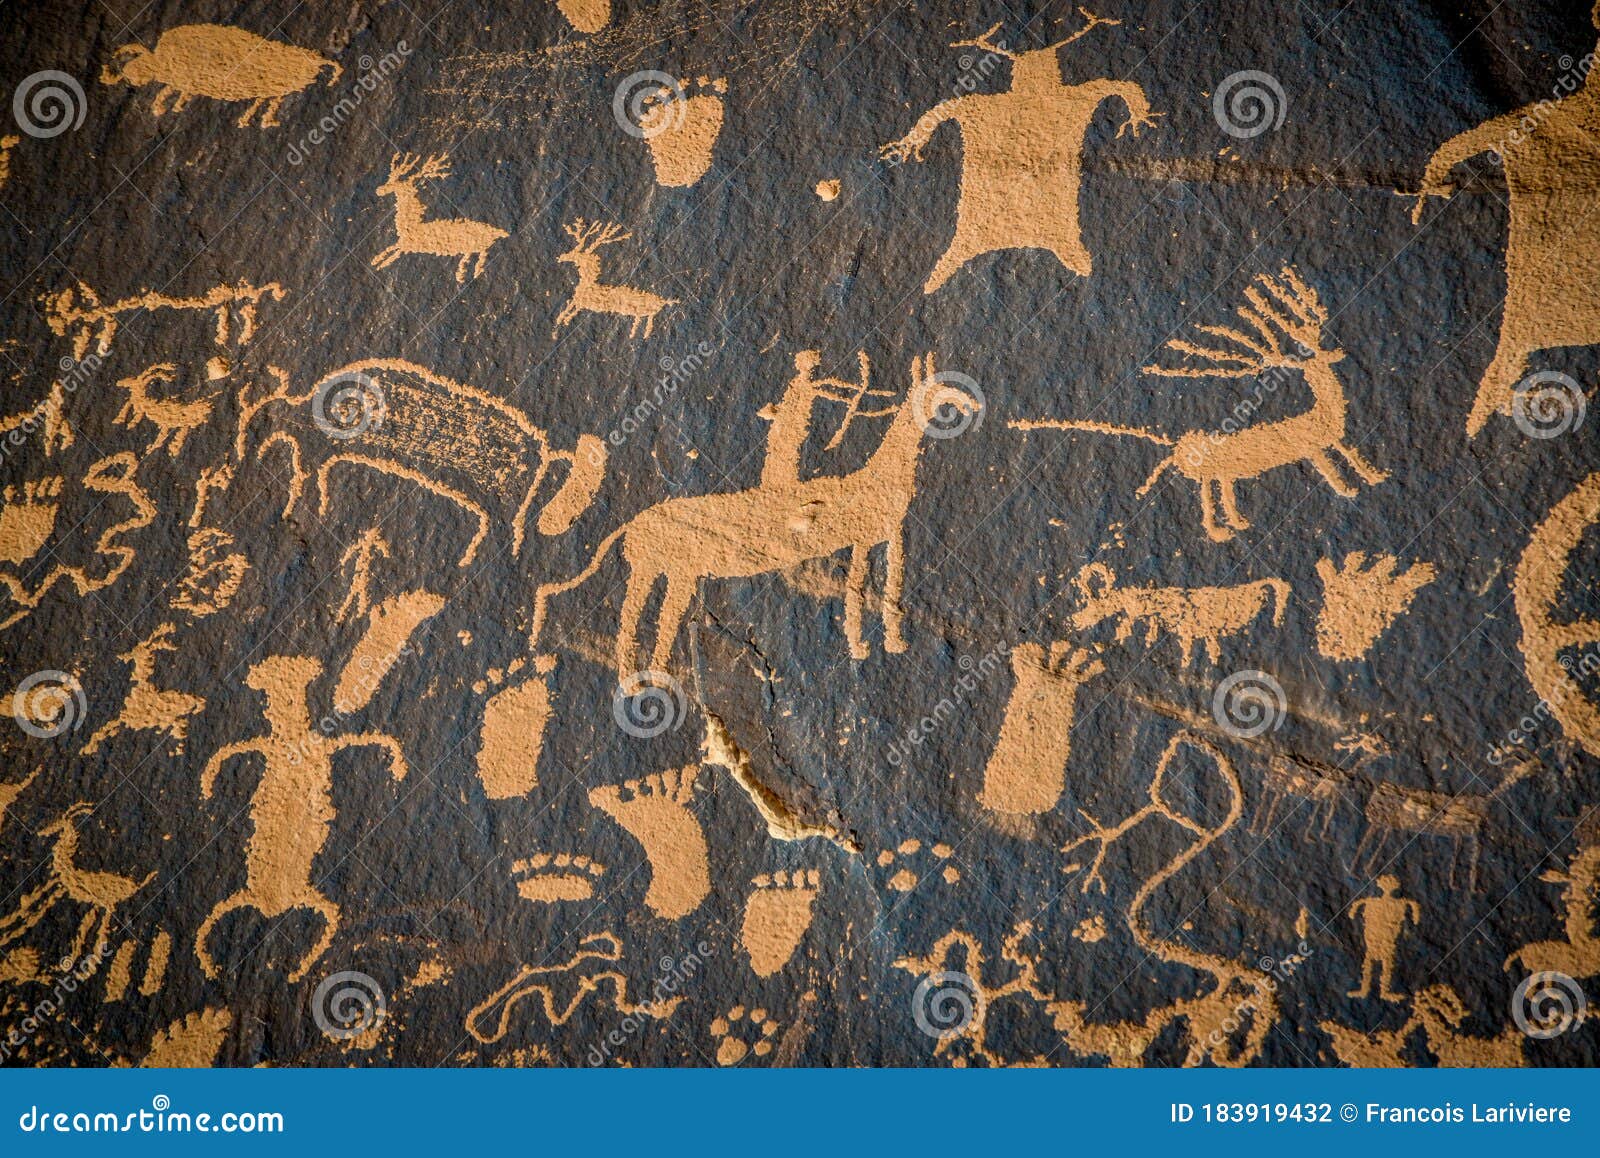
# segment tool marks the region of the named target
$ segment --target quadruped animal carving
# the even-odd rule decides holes
[[[189,720],[206,706],[205,698],[154,687],[153,681],[156,653],[175,651],[177,646],[171,641],[176,626],[168,622],[158,627],[147,637],[118,658],[132,667],[128,692],[118,713],[92,735],[82,749],[83,756],[93,754],[103,742],[125,731],[153,730],[162,732],[174,745],[175,754],[182,754]]]
[[[196,95],[228,102],[248,102],[236,123],[243,128],[255,118],[261,128],[275,127],[283,100],[313,85],[326,73],[330,87],[342,74],[340,65],[312,51],[265,38],[239,28],[213,24],[189,24],[163,31],[152,50],[135,43],[117,48],[112,64],[102,69],[101,80],[104,84],[158,85],[151,112],[158,117],[169,111],[181,112]]]
[[[231,285],[224,283],[193,297],[174,297],[159,291],[148,291],[103,305],[95,291],[82,282],[42,298],[48,323],[53,333],[72,340],[74,362],[84,360],[93,342],[97,355],[104,356],[110,352],[122,315],[145,311],[164,310],[213,312],[215,316],[215,345],[224,353],[234,339],[242,347],[254,338],[257,308],[264,301],[283,301],[286,292],[276,282],[258,286],[242,280]],[[224,377],[228,370],[227,359],[219,355],[208,363],[208,377]]]
[[[667,499],[647,509],[602,540],[588,565],[569,581],[544,584],[536,588],[529,645],[537,650],[551,597],[577,588],[598,570],[613,545],[620,542],[629,573],[615,652],[619,682],[639,671],[635,657],[647,599],[663,578],[667,588],[657,613],[652,670],[665,671],[680,627],[702,579],[760,575],[849,549],[850,559],[845,598],[845,628],[852,658],[865,659],[869,652],[861,630],[868,552],[881,543],[887,547],[887,574],[882,606],[886,652],[898,653],[906,650],[901,602],[904,566],[903,525],[915,492],[916,467],[922,452],[926,417],[947,408],[970,416],[982,407],[970,394],[938,381],[931,354],[913,360],[909,395],[898,407],[877,449],[862,468],[847,475],[765,485],[737,493]]]
[[[454,279],[463,284],[470,269],[473,279],[482,274],[489,248],[509,235],[506,231],[471,219],[425,218],[426,208],[420,199],[420,186],[427,181],[446,179],[450,174],[448,159],[440,154],[423,159],[411,154],[395,154],[387,180],[377,188],[378,195],[394,197],[396,242],[376,255],[370,264],[382,270],[403,256],[416,254],[459,258]]]
[[[1497,347],[1480,383],[1466,423],[1468,437],[1475,437],[1494,413],[1512,413],[1516,385],[1524,377],[1530,357],[1544,349],[1600,343],[1600,222],[1592,212],[1595,168],[1600,162],[1600,83],[1592,69],[1584,69],[1582,86],[1573,91],[1570,75],[1560,80],[1567,94],[1498,116],[1443,143],[1428,161],[1412,219],[1419,224],[1428,198],[1452,196],[1454,167],[1480,153],[1493,152],[1504,174],[1509,196],[1509,230],[1505,254],[1506,291]],[[1591,22],[1600,29],[1600,6],[1595,5]]]
[[[209,936],[224,915],[242,908],[253,908],[269,919],[299,908],[311,909],[323,918],[323,934],[288,974],[290,984],[301,980],[332,943],[340,921],[340,907],[317,890],[312,879],[314,862],[326,843],[336,814],[331,799],[332,755],[347,748],[375,747],[387,756],[392,777],[399,782],[408,772],[401,746],[391,737],[377,732],[327,736],[313,727],[307,697],[310,684],[323,673],[322,661],[308,656],[271,656],[252,667],[243,682],[265,697],[264,717],[268,732],[258,737],[225,745],[210,757],[200,777],[201,798],[211,799],[219,772],[228,763],[247,754],[261,757],[264,771],[250,808],[254,829],[246,844],[246,885],[216,904],[196,932],[195,952],[207,977],[217,978],[219,968],[208,947]]]
[[[75,963],[82,960],[93,936],[96,965],[108,947],[110,922],[116,909],[156,877],[155,871],[138,881],[112,873],[83,869],[77,862],[79,851],[78,821],[95,811],[91,803],[79,801],[68,808],[58,819],[41,829],[37,835],[52,841],[50,860],[44,883],[24,896],[13,912],[0,920],[0,952],[36,927],[56,905],[67,902],[89,906],[78,928],[68,960]]]
[[[128,393],[128,399],[114,419],[115,424],[133,427],[147,421],[156,427],[157,435],[147,449],[147,454],[165,448],[169,456],[175,458],[179,456],[190,433],[207,422],[214,409],[210,396],[186,402],[168,398],[156,398],[149,388],[155,384],[169,385],[178,378],[178,369],[174,364],[164,363],[151,366],[140,374],[119,380],[116,385]]]
[[[302,395],[292,395],[286,374],[274,370],[277,386],[242,406],[235,438],[235,458],[244,461],[253,429],[270,422],[270,431],[256,443],[256,456],[286,453],[291,475],[284,517],[291,514],[310,487],[320,496],[319,511],[328,511],[328,478],[335,467],[364,468],[413,483],[457,505],[476,519],[478,527],[458,563],[464,567],[471,563],[494,525],[503,526],[514,554],[523,552],[529,519],[556,466],[565,467],[565,479],[544,500],[535,523],[540,535],[560,535],[588,508],[602,481],[607,454],[602,439],[581,434],[573,451],[553,449],[547,433],[532,424],[523,412],[488,394],[401,359],[378,359],[353,363],[332,372]]]
[[[1345,357],[1343,350],[1323,347],[1323,328],[1330,316],[1315,290],[1287,265],[1278,275],[1260,275],[1244,293],[1247,303],[1237,314],[1249,331],[1229,326],[1201,326],[1197,329],[1223,343],[1207,346],[1176,338],[1166,347],[1201,363],[1177,367],[1147,366],[1144,372],[1160,377],[1203,378],[1247,378],[1287,369],[1299,370],[1311,388],[1316,401],[1309,410],[1294,416],[1225,432],[1193,431],[1175,439],[1140,429],[1090,422],[1013,420],[1013,428],[1079,430],[1136,438],[1173,448],[1136,492],[1138,498],[1149,492],[1163,473],[1172,468],[1198,485],[1203,529],[1211,540],[1223,542],[1251,526],[1238,509],[1234,488],[1239,481],[1303,461],[1314,467],[1338,496],[1354,498],[1358,490],[1341,478],[1334,456],[1344,461],[1361,482],[1374,486],[1388,478],[1347,442],[1347,400],[1336,367]]]
[[[603,246],[631,238],[631,232],[623,232],[618,224],[601,222],[590,223],[581,217],[563,228],[573,242],[572,247],[558,256],[556,261],[573,265],[579,279],[567,303],[558,314],[552,332],[552,339],[581,312],[609,314],[631,319],[629,337],[650,337],[656,315],[666,308],[679,302],[651,292],[628,286],[601,283],[599,248]]]
[[[1197,643],[1203,643],[1207,661],[1213,665],[1219,663],[1221,638],[1244,632],[1261,614],[1271,608],[1273,626],[1281,626],[1292,588],[1280,578],[1269,578],[1227,587],[1199,587],[1115,586],[1116,575],[1105,563],[1087,564],[1073,580],[1083,602],[1071,621],[1075,629],[1085,632],[1109,620],[1116,622],[1116,642],[1128,641],[1136,625],[1143,621],[1145,646],[1152,646],[1161,632],[1177,637],[1184,666],[1190,663]]]
[[[1130,114],[1117,133],[1136,136],[1156,119],[1139,84],[1103,79],[1073,86],[1063,83],[1058,51],[1098,26],[1119,24],[1078,9],[1089,23],[1068,38],[1042,49],[1016,52],[993,38],[999,23],[975,39],[954,42],[950,47],[973,47],[1011,62],[1011,87],[1002,93],[970,93],[946,100],[922,116],[906,136],[880,149],[881,155],[894,162],[918,160],[940,124],[953,120],[961,130],[963,161],[955,235],[924,284],[924,293],[933,294],[964,264],[989,252],[1035,248],[1050,252],[1067,269],[1085,278],[1092,273],[1092,259],[1081,238],[1079,201],[1085,139],[1099,106],[1109,99],[1121,99]]]

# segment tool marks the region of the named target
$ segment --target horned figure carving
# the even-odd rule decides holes
[[[620,541],[629,574],[616,644],[616,672],[625,685],[638,670],[635,653],[648,599],[663,579],[667,587],[657,615],[652,670],[665,670],[680,627],[702,579],[758,576],[847,550],[850,563],[845,595],[845,628],[852,658],[865,659],[869,650],[861,632],[868,555],[880,543],[887,549],[887,572],[882,606],[885,652],[905,652],[901,599],[904,568],[903,524],[915,492],[916,468],[931,415],[975,414],[981,404],[969,394],[938,381],[931,353],[913,360],[908,398],[892,409],[858,412],[861,417],[891,416],[893,421],[866,465],[848,475],[770,482],[742,492],[667,499],[645,510],[602,540],[589,564],[570,581],[541,585],[535,593],[530,643],[536,649],[551,597],[578,587],[598,570],[612,547]]]
[[[257,428],[268,431],[253,444],[256,458],[283,453],[290,468],[289,492],[283,515],[288,517],[310,490],[320,496],[318,512],[328,511],[330,474],[336,466],[372,470],[415,484],[457,505],[476,519],[477,527],[458,564],[469,566],[495,523],[505,528],[512,552],[520,555],[526,540],[527,522],[547,489],[534,524],[541,535],[560,535],[588,508],[605,474],[606,446],[599,437],[580,434],[572,451],[552,449],[548,433],[532,424],[523,412],[490,395],[403,360],[381,359],[353,363],[329,374],[302,395],[291,394],[285,373],[270,367],[278,385],[242,407],[235,438],[235,459],[244,461]],[[550,489],[553,467],[566,469],[560,485]]]
[[[1148,366],[1145,372],[1160,377],[1203,378],[1252,378],[1297,369],[1311,388],[1315,401],[1310,409],[1286,419],[1252,423],[1239,430],[1191,431],[1176,439],[1145,430],[1088,422],[1014,420],[1010,425],[1020,429],[1069,429],[1132,437],[1173,448],[1135,494],[1143,497],[1167,469],[1174,469],[1199,485],[1203,529],[1213,541],[1226,541],[1251,525],[1239,510],[1234,488],[1239,481],[1303,461],[1311,465],[1340,497],[1355,497],[1358,488],[1344,479],[1335,461],[1342,460],[1361,482],[1374,486],[1389,477],[1347,443],[1347,399],[1335,366],[1345,357],[1343,350],[1323,347],[1323,328],[1329,316],[1317,293],[1287,266],[1277,275],[1261,275],[1245,291],[1246,304],[1237,311],[1242,327],[1200,325],[1199,331],[1218,341],[1207,346],[1181,338],[1168,342],[1167,348],[1194,360],[1180,367]]]
[[[426,181],[443,179],[451,175],[447,159],[439,154],[422,159],[410,154],[396,154],[392,159],[389,178],[377,188],[378,195],[394,197],[396,241],[371,260],[373,268],[384,269],[405,254],[419,254],[459,258],[454,279],[463,284],[469,271],[474,279],[482,273],[489,248],[508,235],[506,231],[479,221],[462,218],[437,218],[429,220],[419,194],[420,186]]]
[[[558,315],[552,333],[553,338],[581,312],[605,313],[633,319],[628,336],[637,336],[642,326],[644,338],[648,338],[652,331],[655,317],[661,310],[678,302],[647,291],[623,285],[607,285],[600,282],[599,247],[632,238],[631,232],[622,232],[620,226],[612,223],[589,223],[580,218],[563,228],[573,242],[572,247],[558,256],[557,261],[575,266],[579,280],[568,302]]]

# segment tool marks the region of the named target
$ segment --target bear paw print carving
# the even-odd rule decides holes
[[[780,1027],[779,1023],[769,1018],[766,1009],[756,1008],[748,1011],[742,1006],[735,1006],[725,1015],[714,1020],[710,1028],[713,1039],[717,1041],[716,1058],[720,1066],[731,1066],[739,1064],[748,1056],[764,1057],[772,1051],[774,1038]]]
[[[896,849],[881,851],[876,862],[881,869],[895,869],[887,881],[887,887],[898,892],[909,892],[919,884],[922,874],[938,868],[942,879],[948,884],[955,884],[961,880],[959,869],[953,864],[938,865],[929,863],[931,857],[935,861],[945,861],[954,854],[952,847],[943,843],[934,843],[925,853],[923,842],[914,838],[903,841]]]

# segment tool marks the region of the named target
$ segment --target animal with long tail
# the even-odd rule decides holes
[[[929,417],[953,412],[971,416],[982,406],[972,395],[938,380],[932,353],[913,360],[909,395],[898,406],[869,414],[894,416],[876,451],[861,468],[851,474],[769,484],[736,493],[666,499],[642,512],[601,541],[589,563],[573,579],[541,585],[535,592],[529,645],[537,650],[551,597],[577,588],[598,571],[611,548],[620,542],[629,573],[616,643],[616,665],[620,682],[637,673],[636,655],[646,604],[656,586],[664,580],[667,587],[658,612],[651,670],[664,671],[680,627],[702,579],[746,577],[778,571],[844,550],[850,551],[845,600],[845,626],[851,657],[864,660],[870,651],[861,631],[868,555],[880,543],[886,547],[887,565],[882,607],[885,652],[900,653],[908,647],[903,632],[904,523],[915,492],[916,472]]]
[[[1338,495],[1351,499],[1359,492],[1342,477],[1335,460],[1343,460],[1362,483],[1377,485],[1389,476],[1369,463],[1347,440],[1347,398],[1335,366],[1345,358],[1343,350],[1323,347],[1323,329],[1330,315],[1316,292],[1289,266],[1276,275],[1259,275],[1244,294],[1247,303],[1236,312],[1247,330],[1228,326],[1201,326],[1196,328],[1223,344],[1205,345],[1178,338],[1166,347],[1200,363],[1174,367],[1151,365],[1144,372],[1162,378],[1251,378],[1294,369],[1302,373],[1316,400],[1311,408],[1292,417],[1221,431],[1192,431],[1175,439],[1152,431],[1089,421],[1013,420],[1012,428],[1074,430],[1135,438],[1173,448],[1135,493],[1144,497],[1167,470],[1174,469],[1199,485],[1202,525],[1209,539],[1225,542],[1251,525],[1239,510],[1234,488],[1239,481],[1303,461],[1309,463]]]

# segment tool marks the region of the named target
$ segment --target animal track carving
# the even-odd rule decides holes
[[[709,893],[708,852],[701,824],[689,807],[702,769],[696,764],[613,785],[601,786],[589,791],[589,802],[623,827],[642,846],[651,869],[650,884],[644,899],[647,906],[662,919],[676,920],[696,910]]]
[[[1051,644],[1048,653],[1042,645],[1027,642],[1012,649],[1011,658],[1015,680],[996,745],[987,763],[978,800],[985,807],[1004,814],[1040,814],[1053,810],[1065,788],[1078,691],[1085,682],[1105,672],[1103,664],[1089,651],[1063,640]]]
[[[810,927],[821,876],[816,869],[758,875],[752,880],[753,890],[747,900],[741,932],[741,942],[756,975],[764,977],[775,975],[790,961]]]
[[[537,903],[552,903],[593,899],[598,881],[606,871],[605,867],[585,856],[564,853],[558,854],[541,853],[513,863],[512,868],[517,891],[525,900]]]
[[[159,118],[167,112],[181,112],[195,95],[232,103],[248,102],[236,123],[247,128],[253,116],[261,128],[276,127],[282,100],[311,86],[327,71],[330,87],[342,74],[340,65],[309,50],[264,38],[239,28],[213,24],[191,24],[165,30],[152,50],[136,43],[121,46],[114,55],[114,64],[102,69],[102,84],[157,85],[151,113]]]
[[[1323,586],[1323,604],[1315,627],[1319,651],[1328,658],[1348,661],[1363,658],[1384,632],[1410,607],[1420,590],[1435,580],[1438,571],[1430,564],[1420,563],[1398,571],[1399,560],[1391,555],[1368,556],[1363,551],[1348,554],[1341,565],[1330,558],[1319,560],[1315,568]]]
[[[22,484],[20,489],[14,485],[5,486],[0,511],[0,562],[16,564],[27,562],[41,550],[55,529],[63,483],[61,476],[51,476]]]
[[[749,1056],[764,1057],[771,1053],[774,1039],[781,1027],[763,1008],[747,1009],[739,1004],[713,1021],[710,1027],[710,1035],[717,1044],[716,1059],[719,1066],[725,1067],[738,1065]]]
[[[883,869],[895,868],[885,884],[889,889],[899,892],[910,892],[920,883],[921,875],[908,861],[918,857],[917,863],[926,861],[923,842],[915,837],[903,841],[893,850],[884,849],[877,857],[877,865]],[[955,885],[961,880],[960,870],[954,864],[944,864],[938,868],[940,875],[946,884]],[[945,861],[953,855],[953,847],[938,841],[927,850],[936,861]],[[931,871],[931,865],[921,871]]]
[[[686,187],[694,185],[710,167],[715,146],[723,125],[727,82],[725,78],[700,77],[675,89],[665,89],[647,101],[640,119],[640,128],[649,149],[658,185],[665,187]]]

